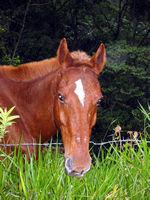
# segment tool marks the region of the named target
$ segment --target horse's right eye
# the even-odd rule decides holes
[[[64,99],[65,99],[63,95],[61,93],[60,95],[59,93],[58,98],[61,103],[64,103]]]

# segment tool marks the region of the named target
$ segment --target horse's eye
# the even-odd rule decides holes
[[[99,107],[101,102],[101,100],[100,98],[97,102],[96,106]]]
[[[63,95],[61,93],[60,95],[59,93],[58,98],[61,103],[64,103],[64,99],[65,99]]]

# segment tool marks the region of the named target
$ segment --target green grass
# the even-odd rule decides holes
[[[17,156],[15,152],[10,156],[0,151],[0,157],[3,158],[0,162],[0,200],[18,200],[16,199],[25,200],[23,199],[32,200],[78,200],[82,199],[95,200],[150,200],[150,149],[146,140],[142,139],[141,145],[137,143],[136,150],[129,144],[124,145],[122,152],[119,148],[111,146],[107,152],[101,147],[100,150],[100,158],[93,156],[94,161],[90,171],[82,178],[69,177],[65,174],[64,167],[64,159],[62,154],[60,154],[57,147],[55,152],[51,150],[51,146],[43,155],[39,150],[39,158],[36,162],[32,156],[29,163],[19,152]],[[0,110],[0,141],[7,132],[6,128],[12,124],[17,116],[10,116],[13,109],[7,110]],[[149,119],[150,114],[149,110],[145,110],[141,105],[141,111],[144,115],[145,122],[144,120],[145,127],[144,131],[145,135],[148,135],[150,117]]]
[[[40,152],[38,161],[35,161],[32,157],[29,164],[21,155],[15,156],[9,156],[2,153],[0,154],[5,158],[0,161],[0,200],[15,199],[22,199],[45,200],[50,199],[55,200],[63,200],[86,199],[95,200],[99,199],[104,200],[110,199],[125,200],[131,199],[132,200],[146,200],[150,199],[150,149],[144,139],[136,151],[133,148],[126,144],[122,152],[115,147],[110,148],[106,156],[103,156],[103,150],[101,150],[101,159],[94,157],[94,163],[90,171],[82,178],[69,177],[65,173],[63,155],[58,152],[51,151],[51,148],[44,153],[44,157]]]

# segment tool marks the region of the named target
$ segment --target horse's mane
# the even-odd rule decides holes
[[[82,51],[77,50],[79,51],[75,51],[71,53],[71,57],[78,62],[90,61],[91,57],[84,52]]]
[[[53,71],[54,71],[60,67],[60,65],[57,59],[58,58],[50,58],[52,59],[47,59],[40,61],[31,62],[19,65],[18,67],[15,67],[11,65],[6,65],[0,66],[0,78],[6,78],[16,80],[29,80],[34,79],[38,77],[41,77]],[[90,60],[90,56],[88,56],[85,52],[79,51],[75,51],[71,53],[71,56],[75,62],[83,62],[88,61]]]
[[[50,58],[52,59],[47,59],[40,61],[31,62],[19,65],[20,66],[15,67],[11,65],[6,65],[0,66],[0,78],[5,78],[17,80],[30,80],[35,78],[40,77],[58,68],[59,66],[59,64],[56,58]]]

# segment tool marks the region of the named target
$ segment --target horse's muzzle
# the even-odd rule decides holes
[[[71,158],[66,158],[65,161],[65,169],[68,175],[71,176],[82,177],[84,174],[90,170],[90,164],[84,166],[87,166],[85,167],[84,168],[82,164],[82,166],[73,164],[73,159]]]

